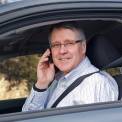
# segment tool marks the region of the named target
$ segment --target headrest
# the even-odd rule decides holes
[[[87,55],[92,63],[93,64],[97,67],[101,69],[106,67],[110,65],[111,63],[115,61],[122,56],[120,54],[118,51],[112,43],[112,42],[108,40],[108,39],[101,35],[98,35],[94,37],[90,40],[89,41],[87,47]],[[111,65],[110,67],[112,67]]]

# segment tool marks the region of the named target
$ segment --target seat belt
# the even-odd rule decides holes
[[[100,72],[101,71],[95,71],[97,72],[93,72],[82,76],[77,79],[64,91],[53,104],[51,107],[52,108],[56,107],[62,99],[74,89],[86,78],[92,75],[93,74]]]

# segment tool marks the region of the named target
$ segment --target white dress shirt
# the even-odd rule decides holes
[[[58,107],[70,106],[74,105],[87,104],[101,102],[113,101],[118,100],[118,86],[116,82],[108,73],[102,71],[98,73],[96,73],[84,79],[80,85],[78,86],[72,91],[63,99],[61,100],[57,106]],[[36,91],[32,88],[31,92],[24,105],[22,109],[22,111],[27,111],[40,110],[46,108],[50,108],[52,105],[61,94],[65,91],[68,86],[74,82],[77,78],[86,74],[98,71],[99,69],[92,65],[87,57],[78,65],[78,66],[69,73],[67,75],[63,75],[61,72],[57,74],[56,75],[55,79],[51,85],[47,90],[42,92],[38,92]]]

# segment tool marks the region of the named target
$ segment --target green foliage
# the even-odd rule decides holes
[[[15,82],[16,80],[16,83],[20,83],[23,80],[27,80],[28,82],[29,87],[35,80],[36,82],[36,69],[39,57],[37,56],[39,55],[32,55],[28,56],[24,56],[10,59],[9,59],[5,61],[1,62],[0,63],[0,73],[4,74],[7,77],[5,78],[11,82],[13,81]]]
[[[120,73],[120,68],[118,67],[114,68],[111,68],[106,70],[107,72],[113,76],[121,74]]]

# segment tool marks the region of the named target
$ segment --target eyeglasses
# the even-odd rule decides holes
[[[71,41],[63,43],[65,44],[58,43],[54,43],[50,44],[50,47],[53,49],[57,49],[57,50],[61,48],[61,47],[63,44],[65,48],[71,48],[76,44],[80,42],[82,42],[82,40],[78,40],[74,41]]]

